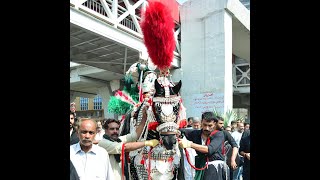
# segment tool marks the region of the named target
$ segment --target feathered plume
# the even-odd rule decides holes
[[[124,102],[125,102],[134,106],[138,103],[134,101],[130,95],[131,94],[129,94],[124,91],[122,91],[118,90],[115,94],[115,97],[123,101]]]
[[[142,14],[142,19],[140,24],[144,37],[144,44],[145,44],[152,61],[160,70],[170,68],[174,55],[175,44],[174,33],[174,21],[169,8],[162,3],[157,1],[148,1],[148,5],[145,10]]]

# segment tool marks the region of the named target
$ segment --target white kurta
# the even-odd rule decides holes
[[[137,136],[134,130],[132,133],[122,136],[119,137],[119,139],[123,142],[113,142],[109,140],[103,138],[103,139],[99,141],[98,145],[104,148],[109,153],[110,157],[110,162],[113,169],[113,176],[115,180],[121,180],[122,173],[121,166],[121,161],[119,162],[117,162],[114,156],[114,154],[121,154],[122,144],[128,142],[133,142],[137,140]]]
[[[114,180],[112,169],[109,158],[108,152],[104,149],[98,146],[93,144],[92,149],[86,153],[83,151],[81,149],[79,142],[70,146],[70,159],[72,162],[81,180]]]

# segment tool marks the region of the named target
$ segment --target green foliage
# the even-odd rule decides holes
[[[228,126],[231,122],[231,121],[240,119],[241,120],[243,121],[245,118],[245,117],[238,115],[235,111],[231,110],[227,110],[224,114],[220,112],[216,111],[216,109],[214,109],[213,112],[215,116],[219,116],[223,118],[224,120],[224,127]]]

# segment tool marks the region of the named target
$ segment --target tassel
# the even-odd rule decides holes
[[[135,101],[130,95],[131,94],[129,94],[124,91],[122,91],[118,90],[115,94],[115,97],[121,100],[122,101],[134,106],[138,103],[136,102]]]

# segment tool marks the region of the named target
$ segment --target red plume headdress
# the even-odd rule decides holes
[[[158,67],[160,71],[165,71],[169,69],[173,60],[175,47],[174,28],[174,20],[172,16],[169,8],[162,3],[158,1],[149,1],[145,11],[142,14],[142,19],[140,23],[141,28],[144,36],[144,43],[146,46],[149,55],[153,63]]]

